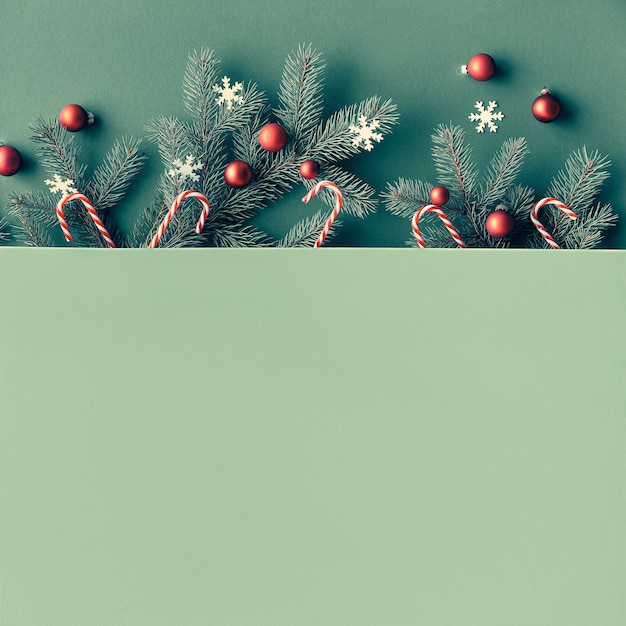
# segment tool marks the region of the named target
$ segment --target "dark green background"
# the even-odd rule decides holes
[[[610,155],[613,161],[612,175],[602,199],[612,202],[621,215],[625,206],[626,138],[625,130],[626,52],[622,37],[626,27],[626,10],[621,0],[577,0],[556,2],[479,0],[465,3],[458,0],[365,2],[324,0],[299,4],[278,0],[171,3],[160,0],[149,2],[61,0],[54,4],[39,0],[3,3],[2,12],[0,140],[16,145],[25,155],[29,167],[13,178],[0,180],[0,195],[26,188],[42,188],[46,174],[35,165],[28,126],[37,116],[54,117],[67,102],[78,102],[96,113],[100,124],[80,136],[86,159],[94,166],[115,137],[125,134],[143,135],[144,123],[159,114],[185,116],[181,95],[182,77],[188,53],[205,45],[215,50],[225,73],[234,79],[255,80],[274,102],[285,56],[301,42],[311,42],[327,59],[327,112],[376,94],[397,101],[402,124],[370,154],[359,155],[348,166],[379,190],[397,177],[435,179],[430,153],[430,135],[436,124],[452,121],[466,128],[479,162],[483,165],[506,137],[526,136],[531,152],[521,178],[541,194],[571,151],[584,145]],[[333,245],[403,246],[410,237],[410,225],[382,210],[364,221],[348,218]],[[154,199],[154,185],[162,167],[152,144],[145,148],[151,159],[140,184],[116,216],[125,228],[131,225],[140,208]],[[286,202],[268,208],[258,223],[280,237],[304,210],[299,189]],[[477,135],[468,119],[476,100],[496,100],[506,116],[496,134]],[[484,84],[456,75],[457,68],[480,50],[493,55],[502,71],[498,77]],[[547,83],[563,102],[564,113],[556,123],[546,125],[533,120],[530,104]],[[622,228],[613,232],[607,244],[625,248],[626,236]]]

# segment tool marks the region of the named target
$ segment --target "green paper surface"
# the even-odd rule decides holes
[[[622,626],[625,616],[624,416],[626,412],[625,264],[622,252],[416,250],[209,250],[185,251],[31,250],[8,248],[2,251],[0,326],[3,330],[0,378],[0,549],[1,558],[0,623],[9,625],[334,624],[526,625]]]

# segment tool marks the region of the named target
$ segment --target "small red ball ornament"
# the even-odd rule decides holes
[[[301,176],[306,179],[311,180],[315,179],[319,174],[320,166],[318,162],[313,160],[305,160],[300,166],[299,171]]]
[[[7,145],[0,145],[0,175],[5,176],[12,176],[21,168],[22,161],[20,152],[14,147]]]
[[[538,97],[534,101],[532,105],[532,112],[534,117],[540,122],[547,123],[554,121],[559,116],[560,110],[560,102],[545,88]]]
[[[269,123],[262,127],[259,133],[259,142],[262,147],[269,152],[277,152],[284,148],[287,142],[287,134],[284,128],[279,123]]]
[[[251,182],[253,175],[250,165],[241,160],[234,160],[227,165],[224,172],[224,178],[227,185],[237,188],[243,187]]]
[[[76,132],[82,130],[86,125],[94,123],[94,118],[93,114],[88,112],[81,106],[77,104],[69,104],[62,109],[59,115],[59,121],[61,125],[71,132]]]
[[[496,69],[495,61],[489,54],[481,53],[473,56],[469,61],[466,67],[466,72],[473,78],[478,81],[486,81],[494,76]]]
[[[485,226],[488,233],[495,238],[504,238],[510,235],[514,227],[514,220],[510,213],[502,209],[496,209],[487,216]]]
[[[430,199],[432,203],[438,205],[442,205],[448,202],[450,196],[447,188],[439,185],[432,188],[430,192]]]

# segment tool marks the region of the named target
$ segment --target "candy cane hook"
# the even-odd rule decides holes
[[[314,247],[318,248],[322,245],[343,205],[343,196],[339,187],[334,183],[330,181],[320,181],[306,194],[302,201],[306,204],[323,188],[328,188],[333,191],[336,197],[334,207],[322,231],[315,242]]]
[[[559,209],[567,216],[572,219],[577,219],[577,214],[572,211],[569,207],[557,199],[552,197],[546,197],[537,202],[532,208],[530,214],[530,219],[541,235],[553,249],[560,249],[560,247],[539,220],[538,217],[538,213],[539,209],[546,205],[551,204],[555,205]]]
[[[85,195],[77,192],[73,192],[62,198],[56,205],[56,211],[57,217],[66,241],[71,242],[72,238],[64,213],[63,208],[67,202],[74,201],[79,201],[83,204],[103,238],[109,247],[116,248],[115,244],[94,207]]]
[[[206,219],[209,216],[210,204],[207,198],[202,194],[194,190],[186,190],[178,195],[172,204],[168,212],[162,221],[148,247],[155,248],[162,237],[167,227],[171,221],[174,215],[186,198],[196,198],[202,205],[202,211],[198,220],[195,230],[198,234],[202,232]]]
[[[441,207],[433,204],[429,204],[422,207],[415,213],[411,223],[413,233],[420,248],[426,248],[426,245],[418,226],[419,219],[427,212],[433,212],[437,214],[443,222],[446,228],[454,240],[460,248],[467,248],[467,246],[460,236],[458,232]]]

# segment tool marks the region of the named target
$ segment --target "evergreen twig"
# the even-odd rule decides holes
[[[458,126],[439,125],[432,137],[433,144],[432,154],[440,183],[448,188],[454,202],[454,196],[459,196],[465,208],[470,209],[472,201],[474,201],[478,184],[478,169],[473,161],[471,149],[465,140],[465,131]]]
[[[328,219],[327,212],[319,211],[314,214],[296,223],[276,245],[279,247],[313,247],[324,227]],[[335,220],[332,228],[327,235],[325,241],[332,240],[341,224],[340,220]]]

